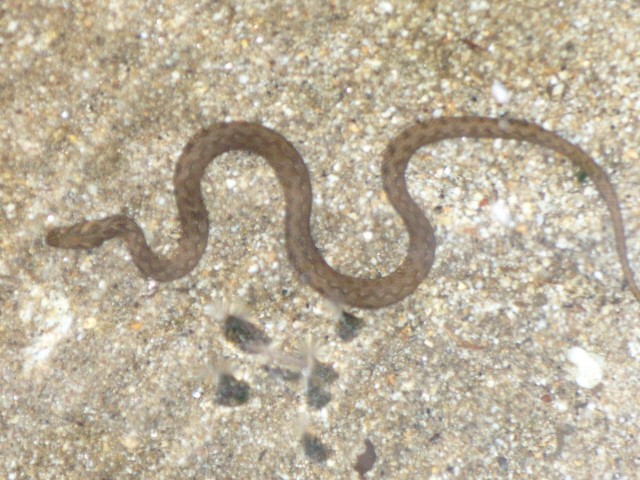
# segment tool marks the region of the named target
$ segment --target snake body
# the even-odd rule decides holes
[[[379,308],[398,302],[414,291],[429,272],[434,261],[436,241],[433,228],[407,190],[405,172],[410,158],[420,147],[446,139],[469,138],[510,139],[533,143],[553,150],[567,157],[592,180],[608,208],[612,220],[616,246],[625,281],[636,299],[640,302],[640,293],[628,262],[623,223],[618,198],[605,172],[579,147],[535,124],[519,120],[478,117],[450,117],[433,119],[407,128],[391,141],[383,154],[382,175],[384,189],[390,202],[402,219],[409,235],[409,246],[402,264],[386,277],[369,279],[344,275],[329,266],[316,246],[311,233],[312,187],[307,167],[295,147],[282,135],[259,124],[243,122],[217,123],[197,133],[186,145],[178,161],[173,180],[180,224],[182,231],[177,249],[168,257],[158,256],[149,248],[142,230],[134,220],[124,215],[116,215],[95,221],[84,221],[70,226],[50,229],[45,242],[52,247],[86,249],[100,246],[105,240],[120,237],[129,249],[132,260],[144,276],[163,282],[183,277],[196,266],[205,251],[209,228],[208,216],[201,190],[201,181],[206,168],[218,155],[235,150],[249,151],[266,159],[275,172],[284,193],[286,245],[289,259],[303,280],[322,295],[335,302],[362,308]]]

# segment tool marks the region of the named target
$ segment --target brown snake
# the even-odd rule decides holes
[[[61,248],[87,249],[101,245],[106,240],[119,236],[126,243],[133,261],[145,277],[150,277],[158,281],[170,281],[186,275],[197,265],[206,248],[209,226],[208,215],[202,196],[200,183],[206,168],[218,155],[235,150],[249,151],[265,158],[276,174],[284,193],[286,246],[290,260],[304,281],[324,296],[335,302],[362,308],[380,308],[399,301],[414,291],[429,272],[434,260],[436,243],[433,228],[407,190],[405,172],[410,158],[420,147],[446,139],[465,137],[514,139],[547,147],[565,156],[588,175],[605,201],[612,219],[617,251],[625,280],[636,299],[640,302],[640,291],[634,280],[627,256],[624,229],[618,198],[605,172],[580,148],[535,124],[518,120],[477,117],[451,117],[432,119],[406,129],[390,142],[383,155],[382,178],[385,191],[391,203],[404,222],[409,235],[409,247],[402,264],[386,277],[369,279],[343,275],[327,264],[314,242],[311,232],[312,189],[308,170],[298,151],[281,134],[257,124],[241,122],[219,123],[201,131],[188,142],[179,159],[174,176],[174,187],[182,233],[177,250],[170,257],[160,257],[150,249],[138,224],[132,219],[123,215],[115,215],[96,221],[86,221],[67,227],[53,228],[45,237],[48,245]]]

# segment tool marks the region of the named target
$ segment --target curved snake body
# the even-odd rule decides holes
[[[182,232],[177,250],[169,257],[160,257],[150,249],[138,224],[132,219],[123,215],[115,215],[96,221],[86,221],[67,227],[53,228],[46,236],[47,244],[54,247],[86,249],[99,246],[106,240],[119,236],[126,243],[133,261],[145,277],[164,282],[184,276],[196,266],[203,254],[207,244],[209,225],[207,212],[201,190],[201,181],[206,168],[218,155],[235,150],[244,150],[265,158],[274,170],[284,193],[286,245],[290,261],[306,283],[332,301],[362,308],[380,308],[397,302],[413,292],[429,272],[434,260],[436,243],[433,228],[407,190],[405,172],[410,158],[420,147],[443,140],[463,137],[519,140],[549,148],[567,157],[592,180],[607,206],[612,219],[617,251],[625,280],[635,297],[640,301],[640,293],[628,262],[622,217],[617,196],[606,174],[582,149],[535,124],[519,120],[476,117],[448,117],[429,120],[406,129],[390,142],[383,155],[382,178],[387,197],[403,221],[409,235],[409,246],[402,264],[386,277],[370,279],[341,274],[328,265],[314,243],[310,226],[312,191],[309,173],[302,158],[293,145],[278,133],[256,123],[236,122],[215,124],[199,132],[188,142],[179,159],[174,176],[175,195]]]

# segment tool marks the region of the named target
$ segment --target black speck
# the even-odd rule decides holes
[[[354,339],[364,324],[364,321],[360,318],[348,312],[343,312],[338,321],[337,326],[337,334],[340,339],[346,342],[348,342]]]
[[[339,374],[335,370],[330,364],[319,362],[317,362],[313,369],[313,377],[318,380],[325,384],[332,383],[339,378]]]
[[[323,463],[327,460],[330,455],[330,451],[323,445],[319,438],[309,433],[304,433],[301,440],[306,457],[315,462]]]
[[[279,378],[285,381],[296,381],[300,379],[301,375],[300,371],[293,371],[285,368],[273,367],[265,364],[262,368],[263,370],[273,377]]]
[[[581,184],[585,182],[587,178],[588,177],[586,172],[582,170],[580,170],[576,175],[576,176],[578,180]]]
[[[324,389],[323,389],[321,385],[317,383],[312,383],[308,389],[306,395],[307,401],[307,405],[315,409],[323,408],[327,404],[328,404],[332,397],[330,393]]]
[[[237,379],[229,374],[222,374],[219,379],[216,394],[216,402],[221,405],[226,406],[239,406],[244,404],[248,401],[250,388],[248,383]]]
[[[250,322],[234,315],[228,315],[224,324],[224,335],[226,339],[235,344],[243,351],[252,351],[252,347],[259,345],[266,345],[271,342],[270,338],[265,334],[263,330]]]

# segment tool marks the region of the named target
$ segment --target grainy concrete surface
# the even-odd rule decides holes
[[[212,224],[207,254],[188,278],[153,286],[137,274],[122,244],[113,241],[91,252],[53,250],[42,243],[47,227],[124,211],[141,221],[154,248],[169,253],[178,235],[171,181],[174,163],[187,139],[206,123],[228,119],[258,120],[285,134],[307,159],[315,187],[314,234],[329,261],[346,273],[380,276],[401,260],[407,239],[379,187],[379,156],[389,138],[416,120],[434,115],[510,115],[543,123],[589,151],[610,175],[621,199],[633,266],[640,269],[640,4],[636,0],[351,2],[347,1],[6,1],[0,5],[0,478],[13,479],[310,479],[359,478],[353,467],[368,438],[378,457],[365,478],[393,479],[510,478],[637,478],[640,462],[640,307],[623,287],[607,213],[594,188],[565,161],[539,148],[507,142],[452,141],[418,152],[409,171],[411,190],[436,226],[439,244],[433,273],[409,299],[380,311],[354,311],[364,324],[352,341],[341,341],[332,309],[298,279],[284,255],[281,195],[274,176],[261,159],[232,153],[209,168],[205,185]],[[324,386],[323,402],[309,402],[302,381],[278,373],[282,357],[304,347],[308,338],[315,339],[321,359],[339,375]],[[273,343],[271,356],[251,354],[224,339],[221,315],[230,303],[243,302]],[[250,389],[246,404],[222,406],[214,379],[225,363]],[[566,357],[572,346],[586,350],[595,387],[579,379]],[[512,93],[509,105],[497,105],[489,90],[497,80]]]

